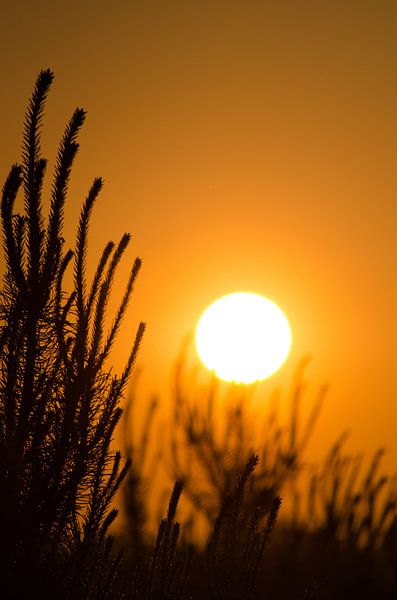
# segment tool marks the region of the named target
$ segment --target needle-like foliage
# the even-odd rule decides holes
[[[88,228],[93,207],[102,188],[102,179],[95,179],[82,207],[74,253],[65,250],[62,232],[64,208],[72,165],[78,149],[77,137],[85,118],[83,109],[76,110],[66,128],[59,147],[51,193],[48,219],[43,216],[42,194],[46,163],[41,154],[41,129],[45,103],[53,78],[52,71],[40,72],[26,113],[21,164],[13,166],[3,188],[1,206],[5,266],[0,301],[0,571],[2,597],[117,598],[117,574],[119,559],[113,555],[108,529],[117,514],[112,502],[129,466],[110,446],[122,412],[119,404],[137,355],[145,324],[140,323],[127,364],[119,377],[111,374],[107,360],[128,305],[141,264],[138,258],[132,266],[126,289],[109,331],[106,330],[106,310],[116,270],[129,242],[127,233],[116,246],[111,241],[105,248],[90,286],[86,274]],[[63,280],[66,269],[74,257],[74,288],[70,294],[64,291]],[[14,206],[19,190],[24,193],[24,213],[15,215]]]
[[[209,585],[207,597],[217,600],[248,600],[253,597],[257,575],[262,561],[264,552],[275,524],[281,503],[281,499],[277,495],[273,500],[269,509],[264,506],[257,506],[256,510],[252,510],[248,518],[243,509],[244,495],[248,481],[258,464],[260,458],[256,455],[252,455],[248,459],[237,479],[233,493],[226,496],[207,543],[207,580]]]

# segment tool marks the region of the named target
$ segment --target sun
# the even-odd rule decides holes
[[[287,318],[278,306],[263,296],[253,293],[239,292],[224,296],[213,302],[204,312],[199,320],[196,330],[195,338],[198,355],[208,369],[215,372],[216,376],[224,381],[248,384],[267,378],[277,371],[285,361],[289,353],[291,345],[291,331]]]

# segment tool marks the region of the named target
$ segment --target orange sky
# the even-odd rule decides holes
[[[184,335],[192,330],[202,310],[219,295],[242,290],[260,292],[277,302],[288,315],[293,331],[293,348],[288,364],[262,386],[264,398],[275,385],[287,385],[298,360],[308,352],[314,357],[306,374],[313,387],[326,380],[332,387],[317,431],[318,443],[330,443],[343,428],[352,429],[351,447],[373,449],[379,445],[389,446],[388,466],[397,469],[397,371],[395,364],[397,333],[396,227],[397,223],[397,5],[394,0],[274,1],[261,0],[139,1],[41,1],[37,3],[22,0],[1,8],[0,31],[1,100],[0,177],[3,182],[10,164],[19,158],[22,117],[38,70],[50,66],[56,75],[47,110],[44,153],[53,162],[57,139],[76,104],[88,109],[88,120],[81,137],[81,150],[73,176],[66,226],[67,239],[72,243],[76,216],[92,177],[102,174],[107,184],[96,210],[91,235],[91,257],[93,261],[109,238],[116,239],[126,230],[134,234],[129,259],[139,254],[144,262],[132,311],[115,355],[116,363],[127,354],[134,326],[140,318],[149,322],[140,362],[144,370],[143,389],[167,393],[172,365]],[[125,260],[119,282],[126,278],[128,266]]]

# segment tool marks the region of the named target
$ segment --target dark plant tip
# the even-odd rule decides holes
[[[47,69],[41,70],[37,79],[37,82],[39,82],[47,85],[53,82],[54,78],[54,72],[49,68]]]

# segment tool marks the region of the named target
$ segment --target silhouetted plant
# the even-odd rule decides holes
[[[348,544],[357,548],[370,548],[375,550],[395,534],[397,523],[397,491],[396,480],[377,473],[385,450],[379,449],[374,455],[366,473],[362,474],[362,457],[342,453],[343,445],[347,437],[344,433],[332,447],[320,468],[314,471],[310,479],[307,497],[307,514],[302,517],[309,528],[323,531],[327,536]]]
[[[189,568],[190,559],[188,554],[186,562],[182,568],[182,572],[178,573],[181,568],[176,562],[177,554],[177,545],[180,532],[180,523],[174,521],[177,507],[183,487],[181,483],[177,481],[174,485],[174,487],[170,500],[166,518],[161,521],[158,531],[157,537],[151,562],[149,581],[147,592],[147,597],[151,599],[176,600],[180,598]]]
[[[397,585],[397,495],[395,481],[378,474],[383,450],[376,452],[366,473],[361,475],[360,459],[344,454],[342,435],[319,468],[313,469],[303,503],[297,491],[285,501],[293,506],[292,519],[284,519],[273,534],[272,552],[265,552],[280,509],[279,490],[302,470],[302,455],[313,430],[324,393],[322,389],[302,429],[298,412],[304,388],[301,370],[293,385],[288,423],[281,427],[276,411],[270,412],[260,437],[255,435],[241,397],[234,396],[222,416],[223,432],[217,425],[215,405],[218,389],[215,379],[205,388],[192,386],[186,391],[180,362],[176,379],[171,450],[171,477],[176,478],[166,517],[160,521],[156,539],[150,542],[144,527],[149,510],[144,485],[148,477],[148,448],[153,442],[153,425],[158,401],[151,401],[139,435],[130,439],[128,418],[125,422],[126,462],[111,444],[121,413],[120,402],[135,361],[145,325],[140,324],[127,364],[119,377],[112,374],[107,362],[133,290],[141,260],[134,262],[121,303],[107,331],[106,312],[115,272],[130,239],[126,233],[117,245],[110,241],[103,250],[90,285],[86,276],[88,224],[103,181],[95,179],[81,210],[74,253],[65,250],[62,234],[63,214],[71,168],[78,148],[77,136],[86,116],[80,108],[74,112],[60,143],[51,192],[48,219],[43,217],[42,194],[46,162],[39,151],[43,109],[54,74],[44,70],[39,76],[26,114],[21,165],[13,165],[3,188],[1,211],[5,263],[0,308],[0,598],[173,600],[210,598],[220,600],[315,598],[319,599],[396,598]],[[209,535],[206,547],[188,545],[175,518],[183,487],[191,504],[193,524],[201,514],[206,516]],[[108,531],[117,514],[112,502],[124,479],[127,521],[123,541],[130,539],[125,560],[116,548]],[[74,256],[73,291],[64,291],[63,277]],[[24,213],[13,212],[19,190],[24,189]],[[306,513],[297,510],[306,504]]]
[[[305,389],[303,374],[306,360],[299,366],[289,398],[289,411],[287,424],[281,426],[276,409],[266,411],[262,421],[254,426],[250,422],[250,412],[244,394],[231,386],[231,391],[235,391],[231,398],[223,398],[223,409],[217,412],[216,406],[221,400],[217,380],[213,379],[201,386],[196,383],[192,374],[186,378],[184,371],[185,355],[177,363],[175,376],[173,418],[171,429],[171,476],[184,482],[185,492],[195,510],[203,514],[209,523],[214,522],[226,495],[230,494],[248,455],[260,451],[261,462],[247,482],[247,511],[255,510],[258,505],[270,507],[275,496],[279,494],[283,485],[294,478],[303,465],[303,454],[312,434],[326,391],[325,387],[320,389],[310,413],[305,422],[301,423],[300,408]]]
[[[252,597],[281,599],[300,598],[351,598],[359,595],[370,598],[393,598],[397,587],[395,568],[397,557],[397,511],[396,480],[377,474],[383,451],[377,451],[365,474],[360,476],[360,460],[343,452],[344,435],[336,443],[320,466],[315,468],[303,459],[303,453],[314,427],[325,391],[321,389],[312,410],[302,427],[298,410],[306,387],[299,369],[290,396],[289,420],[281,426],[276,411],[270,411],[261,436],[256,436],[258,425],[251,422],[243,399],[238,393],[226,398],[223,407],[215,410],[220,398],[219,384],[214,380],[202,384],[192,376],[184,377],[183,360],[177,366],[173,414],[171,420],[171,476],[182,479],[191,506],[190,523],[195,527],[200,514],[205,515],[209,528],[215,527],[208,543],[205,562],[197,547],[190,587],[192,597],[247,598],[251,592],[242,565],[249,554],[246,549],[247,534],[258,507],[262,507],[262,514],[271,509],[273,498],[281,491],[285,494],[286,514],[276,530],[267,569],[258,572],[259,587]],[[243,462],[243,456],[254,448],[262,450],[262,460],[246,479],[244,486],[244,503],[240,506],[239,519],[230,527],[236,475]],[[207,566],[206,589],[203,583],[204,562]],[[190,539],[197,539],[197,531]]]
[[[180,523],[175,521],[176,512],[183,487],[181,483],[177,481],[174,485],[172,493],[170,498],[166,517],[161,520],[154,545],[153,550],[145,556],[141,555],[141,561],[134,563],[134,571],[131,589],[133,593],[132,597],[136,600],[178,600],[183,597],[192,559],[192,548],[178,549],[181,527]]]
[[[258,505],[255,510],[244,511],[244,494],[249,480],[258,464],[260,458],[256,455],[252,455],[247,461],[237,480],[233,493],[226,496],[207,543],[208,597],[217,600],[248,600],[253,597],[256,580],[265,549],[276,521],[281,502],[277,495],[273,500],[270,507]]]
[[[291,518],[287,518],[278,526],[273,541],[270,566],[264,584],[277,591],[274,597],[288,599],[300,589],[307,589],[303,597],[348,599],[357,597],[364,598],[395,598],[397,587],[396,565],[397,553],[396,519],[397,515],[396,494],[396,480],[378,473],[383,450],[376,451],[365,472],[362,467],[362,456],[346,454],[343,447],[347,436],[342,434],[319,466],[310,468],[311,474],[299,487],[299,502],[294,498],[294,510]],[[288,579],[282,575],[288,569]]]
[[[120,593],[118,575],[120,556],[114,555],[108,529],[118,513],[111,503],[129,467],[118,452],[111,449],[114,432],[122,412],[119,404],[136,358],[145,325],[140,324],[130,356],[120,377],[113,375],[106,363],[127,307],[141,263],[137,258],[130,273],[126,289],[110,329],[106,331],[106,310],[116,269],[130,239],[126,233],[117,245],[110,241],[104,249],[91,284],[87,285],[86,272],[87,237],[91,212],[102,186],[102,179],[95,179],[83,205],[78,226],[75,252],[67,251],[62,237],[63,215],[71,169],[78,149],[77,137],[85,118],[84,110],[76,109],[60,142],[51,192],[48,220],[43,217],[42,194],[46,163],[40,152],[42,119],[46,98],[53,79],[52,71],[46,70],[39,74],[25,117],[22,162],[12,167],[3,189],[1,208],[5,262],[4,284],[0,299],[0,564],[2,597],[116,598]],[[74,290],[68,295],[63,288],[63,276],[74,256]],[[24,213],[14,214],[15,200],[21,187],[24,193]]]
[[[134,569],[139,568],[139,564],[145,555],[146,548],[148,541],[148,534],[147,525],[150,519],[147,506],[151,483],[154,478],[156,469],[159,463],[159,455],[160,451],[158,448],[153,460],[149,460],[149,444],[152,444],[152,436],[155,419],[158,407],[158,398],[153,397],[146,410],[140,432],[133,431],[135,419],[133,413],[135,406],[135,394],[132,389],[128,396],[122,421],[123,425],[123,434],[124,451],[128,460],[132,467],[128,471],[122,490],[123,506],[126,518],[126,525],[124,534],[128,541],[130,556],[134,564]]]

